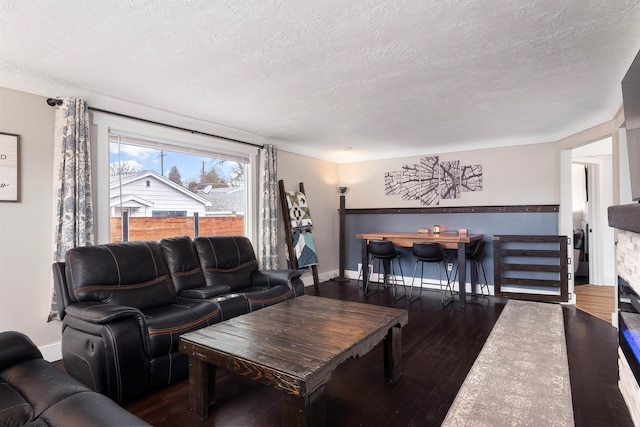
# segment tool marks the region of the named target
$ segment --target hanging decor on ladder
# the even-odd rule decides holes
[[[290,268],[299,269],[310,268],[312,272],[315,286],[317,291],[319,281],[317,272],[318,258],[312,233],[313,225],[304,189],[303,183],[299,183],[299,191],[286,191],[284,187],[284,183],[282,179],[279,182],[280,198],[285,226],[287,260],[289,261]]]

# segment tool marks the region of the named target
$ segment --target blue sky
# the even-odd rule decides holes
[[[218,160],[208,157],[165,150],[162,151],[163,156],[161,161],[161,151],[156,149],[124,144],[120,144],[120,154],[118,154],[118,144],[111,143],[110,146],[110,164],[116,164],[120,162],[133,165],[141,170],[152,170],[160,174],[164,168],[164,176],[167,177],[171,167],[176,166],[180,173],[184,185],[191,181],[199,181],[204,163],[205,172],[210,170],[213,165],[218,163]],[[219,173],[223,176],[228,175],[235,163],[228,161],[221,165],[216,166]]]

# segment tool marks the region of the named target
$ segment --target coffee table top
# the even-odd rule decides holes
[[[408,322],[408,314],[406,310],[306,295],[283,302],[188,333],[181,336],[181,351],[214,365],[220,366],[296,395],[306,395],[328,381],[331,373],[336,367],[347,359],[364,355],[384,339],[391,328],[405,326]]]

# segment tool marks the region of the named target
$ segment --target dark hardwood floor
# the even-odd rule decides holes
[[[481,304],[468,304],[464,310],[457,303],[442,309],[439,292],[424,291],[422,298],[409,306],[404,298],[396,303],[388,292],[381,292],[365,298],[354,282],[343,284],[331,281],[320,284],[320,296],[409,309],[409,324],[403,328],[402,344],[403,362],[403,377],[394,385],[384,382],[382,345],[360,358],[349,360],[336,369],[326,388],[327,426],[436,426],[440,425],[507,300],[490,297]],[[577,426],[633,426],[630,417],[617,387],[616,331],[611,325],[572,307],[563,307],[575,420]],[[278,391],[223,371],[219,370],[216,386],[217,402],[211,409],[209,419],[203,422],[188,413],[188,385],[186,380],[126,405],[127,409],[156,426],[281,426],[281,395]],[[314,294],[313,287],[308,287],[307,293]]]
[[[575,426],[634,426],[617,384],[618,379],[617,360],[617,330],[609,323],[574,307],[564,307],[563,309],[574,414]]]

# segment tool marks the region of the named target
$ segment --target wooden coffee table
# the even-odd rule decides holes
[[[408,314],[406,310],[312,296],[302,296],[183,335],[180,340],[180,350],[189,355],[189,403],[192,413],[201,419],[207,419],[209,406],[215,402],[215,369],[221,367],[283,391],[283,426],[319,426],[325,424],[324,388],[334,369],[347,359],[364,355],[384,339],[384,368],[386,380],[394,383],[402,374],[401,345],[401,328],[408,323]]]

